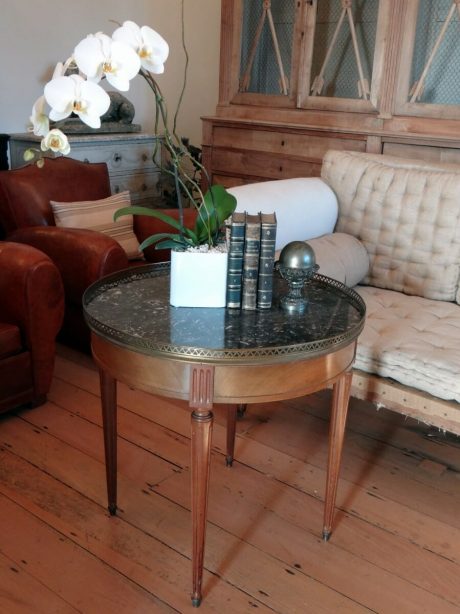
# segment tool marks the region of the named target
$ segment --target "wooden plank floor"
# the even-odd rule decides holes
[[[333,536],[327,545],[320,540],[327,454],[327,435],[330,393],[324,393],[287,402],[251,406],[237,428],[236,460],[232,469],[225,468],[225,406],[216,407],[215,416],[202,612],[235,613],[310,613],[363,612],[437,614],[460,612],[460,440],[428,429],[391,412],[380,411],[353,399],[350,409]],[[36,409],[20,411],[0,418],[0,613],[5,614],[63,613],[128,614],[163,612],[193,612],[189,598],[191,578],[190,491],[190,417],[185,402],[159,398],[119,385],[119,516],[113,519],[107,514],[98,375],[90,358],[60,347],[48,403]]]

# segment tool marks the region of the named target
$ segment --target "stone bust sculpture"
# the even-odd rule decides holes
[[[135,114],[134,105],[124,96],[120,92],[110,91],[108,93],[111,101],[109,108],[105,114],[101,116],[101,122],[118,122],[124,124],[131,124]]]

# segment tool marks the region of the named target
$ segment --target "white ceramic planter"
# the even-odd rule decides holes
[[[176,307],[225,307],[226,303],[227,269],[228,254],[220,252],[201,252],[171,251],[171,260],[170,304]]]

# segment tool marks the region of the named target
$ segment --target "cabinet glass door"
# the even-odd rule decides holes
[[[385,20],[388,10],[388,3],[380,0],[313,0],[307,21],[307,34],[302,52],[305,60],[301,77],[303,94],[300,106],[351,111],[370,111],[377,106],[378,91],[382,66],[382,55],[384,42]]]
[[[379,0],[357,0],[345,2],[341,0],[330,0],[318,2],[312,61],[312,73],[314,77],[311,88],[311,95],[355,99],[369,99],[376,35]]]
[[[242,8],[242,25],[239,91],[257,94],[289,96],[291,92],[291,76],[293,69],[293,44],[296,27],[296,16],[299,3],[295,0],[244,0]]]
[[[395,110],[396,114],[449,119],[460,119],[460,3],[456,0],[407,0],[405,19],[406,27],[402,41],[398,83]]]

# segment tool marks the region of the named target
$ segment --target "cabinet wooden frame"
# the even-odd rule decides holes
[[[225,79],[221,79],[220,88],[220,102],[226,104],[232,104],[277,107],[286,107],[351,112],[378,113],[384,69],[384,61],[388,39],[387,34],[390,22],[391,0],[379,0],[377,20],[377,30],[374,53],[372,75],[369,100],[339,98],[309,95],[312,81],[311,66],[312,61],[318,0],[299,0],[296,4],[295,22],[292,48],[289,95],[270,95],[240,91],[241,47],[243,7],[244,0],[222,0],[222,18],[221,75],[226,75]],[[227,64],[230,56],[230,66]]]
[[[291,65],[289,80],[289,95],[271,95],[240,91],[241,43],[244,0],[222,0],[222,30],[220,75],[226,74],[227,78],[220,81],[220,100],[236,104],[246,104],[258,106],[295,107],[297,102],[299,65],[300,61],[300,50],[306,12],[305,8],[308,3],[304,0],[296,2],[295,9],[295,22],[292,42]],[[227,64],[229,56],[231,60],[230,69]]]
[[[299,108],[348,112],[355,112],[370,113],[379,111],[385,59],[388,43],[388,32],[391,14],[391,0],[379,0],[377,19],[376,35],[373,60],[372,76],[370,80],[370,95],[369,100],[330,97],[319,95],[314,97],[310,92],[314,77],[311,72],[313,56],[318,0],[312,0],[311,4],[307,2],[305,25],[306,29],[302,41],[300,54],[301,60],[299,79],[299,94],[297,104]]]
[[[454,119],[460,119],[460,105],[438,104],[409,101],[409,93],[413,83],[410,82],[411,76],[413,57],[417,32],[416,31],[418,13],[420,6],[420,0],[405,0],[404,15],[403,22],[399,24],[395,23],[395,27],[404,28],[404,36],[401,36],[400,53],[399,55],[400,59],[398,70],[394,113],[398,115],[403,115],[433,118]]]

